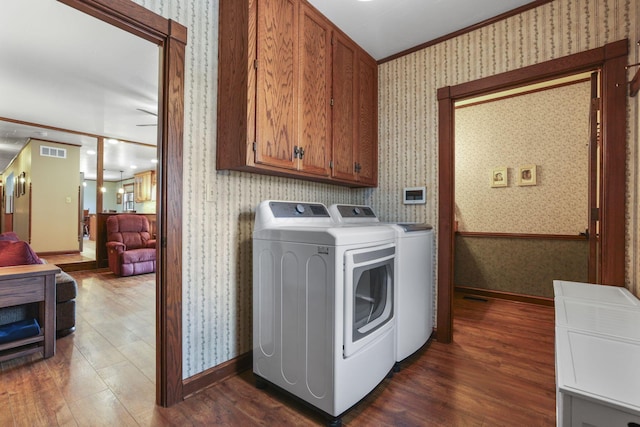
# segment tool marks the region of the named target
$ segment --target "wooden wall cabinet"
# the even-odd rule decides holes
[[[155,200],[156,177],[154,169],[148,171],[142,172],[134,175],[134,192],[135,202],[139,203],[144,202]]]
[[[301,160],[301,170],[307,173],[325,177],[330,176],[331,132],[331,36],[332,32],[331,23],[323,16],[305,2],[300,3],[299,57],[300,69],[298,75],[299,96],[297,144],[302,151],[298,155]]]
[[[378,103],[377,98],[378,94],[377,63],[369,56],[360,51],[358,55],[357,80],[357,92],[358,108],[356,112],[357,136],[355,144],[357,148],[357,180],[361,183],[377,187],[378,171],[378,142],[377,138],[378,130]]]
[[[354,82],[346,84],[354,91],[352,95],[359,99],[358,90],[374,96],[363,110],[358,102],[346,118],[338,116],[335,107],[331,108],[335,92],[336,80],[344,77],[333,69],[335,52],[331,44],[339,30],[305,0],[220,0],[219,52],[217,169],[228,169],[294,177],[351,186],[373,186],[377,184],[377,130],[354,133],[340,139],[340,149],[372,143],[368,148],[356,148],[355,157],[367,172],[352,175],[335,173],[335,140],[333,129],[344,122],[359,130],[357,111],[374,114],[367,122],[377,125],[377,66],[375,61],[354,44],[358,61],[365,57],[373,67],[363,74],[354,74],[350,78],[357,81],[362,75],[369,76],[367,81],[355,86]],[[369,159],[361,160],[362,153],[375,152],[375,163]],[[364,144],[358,143],[361,134],[364,138]]]
[[[297,121],[296,114],[298,88],[296,84],[298,68],[298,48],[297,44],[298,18],[298,9],[297,0],[286,0],[266,1],[260,0],[255,2],[257,6],[257,49],[255,63],[256,85],[256,136],[254,140],[255,164],[294,170],[298,168],[297,157],[293,156],[296,136]]]
[[[364,185],[377,186],[377,63],[349,39],[339,33],[335,33],[333,43],[333,113],[334,125],[332,138],[333,158],[333,178],[358,182]]]

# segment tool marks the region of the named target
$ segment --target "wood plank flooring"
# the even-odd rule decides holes
[[[38,255],[49,263],[58,265],[62,265],[87,262],[96,260],[95,248],[96,242],[85,237],[83,240],[83,251],[69,254],[46,255]]]
[[[209,388],[170,408],[155,407],[155,376],[154,275],[145,275],[121,279],[107,271],[73,272],[79,284],[77,332],[57,341],[57,355],[44,361],[38,354],[1,363],[0,385],[0,426],[35,426],[76,425],[143,426],[181,426],[324,425],[324,419],[315,412],[273,389],[257,390],[249,371]],[[454,343],[449,345],[433,342],[403,363],[402,370],[381,384],[359,404],[342,418],[345,425],[353,426],[555,426],[554,325],[553,308],[499,300],[477,301],[457,295],[454,301]]]

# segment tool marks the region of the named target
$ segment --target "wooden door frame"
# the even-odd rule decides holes
[[[438,263],[437,341],[449,344],[453,338],[454,242],[454,179],[455,175],[454,164],[455,159],[454,140],[454,109],[456,101],[485,94],[600,68],[602,77],[602,177],[601,235],[602,249],[601,260],[602,284],[623,286],[625,278],[626,140],[627,121],[626,112],[627,83],[625,66],[627,62],[629,41],[625,39],[594,49],[454,86],[443,87],[437,90],[439,113],[439,152]]]
[[[599,216],[597,213],[601,204],[599,190],[602,185],[600,170],[601,166],[599,150],[598,144],[599,140],[598,134],[599,128],[599,113],[601,109],[601,104],[599,96],[600,90],[600,77],[599,72],[592,72],[590,78],[589,132],[588,153],[588,179],[589,183],[588,200],[588,220],[586,232],[587,237],[589,257],[588,266],[588,281],[591,283],[597,283],[601,282],[599,275],[599,258],[601,251],[599,234],[598,230],[599,220]]]
[[[63,3],[156,44],[160,47],[161,65],[159,91],[158,140],[158,190],[157,199],[158,235],[156,283],[156,401],[159,406],[170,406],[183,400],[182,359],[182,223],[184,95],[185,48],[187,41],[187,28],[178,23],[165,18],[129,0],[58,0]]]

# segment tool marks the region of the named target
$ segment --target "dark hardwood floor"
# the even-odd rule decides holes
[[[279,425],[294,426],[323,425],[324,418],[274,389],[259,390],[255,388],[251,372],[247,371],[207,389],[170,408],[155,407],[154,278],[151,274],[122,279],[106,271],[72,272],[79,284],[77,332],[57,341],[57,353],[45,361],[38,354],[2,363],[0,385],[0,425],[32,426],[75,425],[161,426],[218,425],[224,426]],[[446,345],[434,341],[403,363],[401,371],[383,382],[366,398],[343,417],[343,423],[353,426],[555,426],[554,325],[553,308],[499,300],[478,301],[457,295],[454,302],[454,343]]]

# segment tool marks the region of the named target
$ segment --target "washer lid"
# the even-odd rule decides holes
[[[428,231],[433,229],[432,225],[425,223],[397,223],[396,225],[401,228],[402,228],[404,232],[409,232]]]
[[[558,387],[561,392],[591,400],[596,400],[605,404],[640,416],[640,370],[637,365],[640,355],[640,341],[628,340],[561,327],[556,327],[556,333],[557,375]]]
[[[592,300],[608,303],[640,307],[640,301],[626,289],[622,287],[590,284],[586,283],[555,280],[553,281],[554,289],[554,293],[556,297],[560,296]]]

